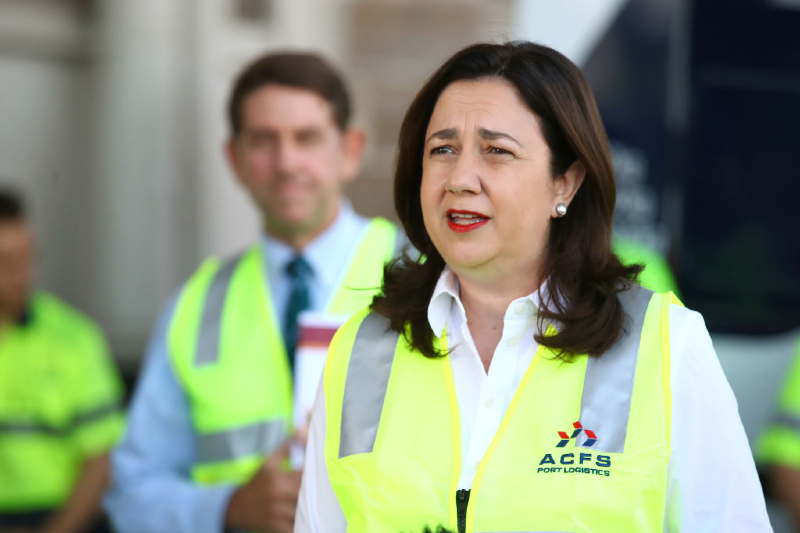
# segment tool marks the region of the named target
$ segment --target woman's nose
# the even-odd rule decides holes
[[[446,187],[446,191],[458,194],[470,193],[477,194],[481,192],[481,183],[479,171],[480,165],[477,157],[472,153],[462,152],[454,164],[451,168],[447,178]]]

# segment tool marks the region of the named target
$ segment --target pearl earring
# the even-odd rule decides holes
[[[562,203],[558,203],[556,207],[556,210],[559,216],[565,216],[567,212],[567,208],[566,204]]]

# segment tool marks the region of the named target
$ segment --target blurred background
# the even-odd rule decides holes
[[[38,283],[77,306],[102,324],[129,388],[134,383],[149,331],[159,309],[205,256],[238,250],[258,235],[257,215],[244,194],[236,187],[221,154],[225,138],[224,105],[232,78],[249,59],[268,49],[313,49],[332,59],[351,84],[358,124],[368,132],[368,153],[362,175],[348,192],[358,212],[395,218],[390,189],[396,141],[404,110],[425,79],[446,57],[470,42],[525,38],[555,47],[581,66],[593,88],[611,141],[619,189],[614,231],[659,250],[668,257],[677,276],[684,303],[703,313],[738,402],[751,443],[770,419],[774,398],[800,329],[800,0],[0,0],[0,183],[16,187],[26,195],[39,245]],[[776,531],[781,531],[782,516],[774,512]]]

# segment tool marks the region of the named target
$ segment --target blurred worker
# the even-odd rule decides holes
[[[645,267],[637,278],[638,284],[653,291],[665,293],[671,291],[677,295],[679,293],[676,280],[671,268],[666,258],[656,250],[634,240],[618,235],[614,235],[612,242],[613,251],[624,265],[641,264]]]
[[[784,504],[791,515],[796,528],[800,532],[800,343],[798,343],[793,364],[778,398],[778,413],[773,423],[767,430],[760,441],[758,459],[772,467],[772,488],[774,493]]]
[[[383,219],[367,219],[355,214],[341,192],[343,184],[354,179],[359,170],[364,142],[363,133],[349,126],[350,104],[342,78],[323,60],[312,54],[284,53],[261,56],[237,77],[229,101],[230,138],[225,149],[231,169],[262,213],[264,237],[240,255],[223,261],[207,260],[185,284],[177,297],[166,309],[151,340],[145,368],[133,400],[128,434],[113,458],[113,487],[106,501],[114,525],[122,533],[218,533],[230,529],[291,532],[301,475],[284,467],[290,430],[293,354],[296,343],[298,312],[304,309],[348,315],[368,305],[381,283],[384,264],[395,255],[395,246],[401,242],[396,226]]]
[[[90,530],[99,514],[101,497],[108,480],[108,452],[121,434],[123,421],[121,406],[122,388],[102,333],[92,321],[52,295],[33,289],[34,253],[33,237],[20,199],[11,192],[0,192],[0,531],[36,531],[54,533],[69,533]]]

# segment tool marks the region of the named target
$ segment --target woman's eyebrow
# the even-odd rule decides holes
[[[520,142],[510,135],[505,133],[489,130],[481,127],[478,131],[479,136],[484,139],[489,140],[494,140],[502,138],[507,139],[515,143],[520,147],[522,146]]]
[[[521,143],[512,136],[506,133],[480,128],[478,131],[478,135],[482,138],[488,140],[507,139],[522,147]],[[426,141],[426,143],[431,141],[432,139],[451,140],[457,138],[458,133],[456,128],[445,128],[430,135]]]
[[[427,143],[434,139],[451,140],[457,138],[458,134],[456,128],[446,128],[433,133],[430,135],[426,142]]]

